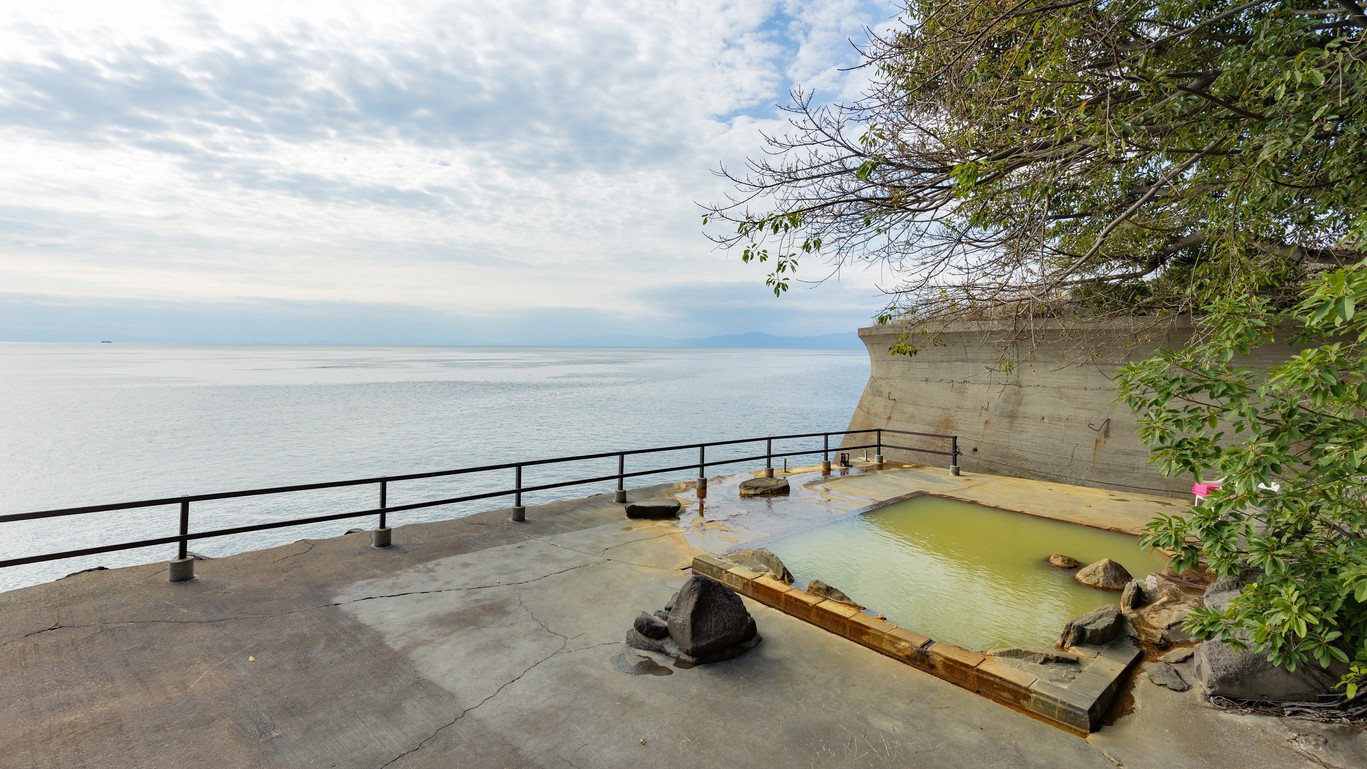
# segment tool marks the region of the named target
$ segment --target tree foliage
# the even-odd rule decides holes
[[[1361,264],[1316,277],[1295,306],[1280,310],[1264,298],[1227,297],[1200,321],[1202,336],[1183,350],[1165,351],[1121,371],[1118,381],[1123,400],[1140,414],[1139,435],[1165,473],[1224,479],[1222,487],[1188,513],[1160,517],[1147,526],[1146,543],[1175,553],[1174,564],[1181,569],[1204,564],[1223,577],[1253,571],[1253,580],[1223,613],[1207,608],[1194,612],[1187,625],[1200,638],[1217,638],[1265,652],[1273,663],[1292,669],[1305,661],[1352,663],[1343,681],[1351,698],[1367,676],[1367,267]],[[1271,369],[1250,367],[1244,357],[1281,333],[1303,349]]]
[[[1367,254],[1367,16],[1355,0],[1120,0],[1003,0],[971,3],[915,0],[907,3],[899,29],[871,37],[863,51],[871,82],[864,97],[848,105],[820,106],[808,93],[796,92],[787,134],[767,137],[768,153],[731,177],[737,190],[729,201],[710,206],[705,221],[728,221],[734,228],[712,237],[747,260],[767,263],[769,285],[781,294],[803,260],[820,259],[837,269],[855,262],[878,262],[893,279],[885,319],[899,314],[919,321],[976,314],[1139,313],[1155,315],[1190,312],[1219,297],[1254,293],[1285,304],[1315,271],[1355,263]]]
[[[862,51],[870,82],[864,96],[850,104],[822,105],[809,93],[795,91],[787,133],[767,137],[767,153],[738,172],[720,171],[736,185],[730,200],[709,206],[704,221],[731,225],[711,236],[747,261],[764,263],[776,295],[787,289],[799,265],[815,260],[837,270],[854,263],[877,263],[893,280],[882,320],[904,318],[917,327],[967,317],[1144,315],[1159,319],[1204,314],[1192,345],[1129,367],[1120,378],[1123,398],[1141,414],[1141,435],[1165,472],[1225,478],[1221,490],[1187,514],[1162,517],[1148,529],[1148,542],[1175,552],[1178,566],[1206,565],[1222,575],[1251,572],[1255,579],[1225,612],[1201,611],[1190,622],[1197,635],[1260,649],[1279,665],[1344,663],[1349,696],[1367,679],[1367,359],[1367,65],[1367,16],[1358,0],[908,0],[896,29],[871,36]],[[1288,327],[1303,350],[1282,365],[1259,372],[1243,358]]]

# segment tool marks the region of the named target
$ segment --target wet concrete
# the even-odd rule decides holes
[[[687,577],[684,568],[700,550],[792,525],[815,525],[916,485],[979,490],[992,479],[953,480],[915,468],[831,478],[790,498],[730,507],[728,481],[713,484],[701,519],[693,497],[681,521],[629,521],[607,496],[528,509],[528,523],[510,523],[506,511],[394,529],[394,547],[376,550],[365,533],[292,545],[200,563],[194,582],[171,584],[162,564],[89,573],[0,595],[0,767],[146,767],[189,763],[205,767],[686,767],[791,766],[1310,767],[1367,765],[1367,740],[1360,729],[1218,713],[1191,692],[1179,694],[1140,682],[1133,712],[1084,741],[756,603],[747,603],[766,641],[735,660],[687,669],[627,648],[622,639],[637,611],[663,604]],[[1125,518],[1091,505],[1070,512],[1104,521]],[[632,499],[669,496],[675,488],[632,491]],[[815,499],[802,510],[784,505]]]

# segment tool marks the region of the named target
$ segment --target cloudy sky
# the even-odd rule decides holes
[[[881,305],[874,274],[853,274],[776,300],[763,284],[763,271],[713,247],[702,234],[700,202],[720,200],[728,189],[711,171],[760,152],[762,131],[782,130],[776,106],[794,84],[815,90],[821,101],[855,96],[863,74],[840,71],[858,60],[849,42],[891,21],[891,2],[738,0],[454,0],[450,2],[249,0],[138,2],[0,2],[0,340],[263,341],[554,343],[608,333],[690,337],[750,331],[797,335],[837,332],[865,325]]]

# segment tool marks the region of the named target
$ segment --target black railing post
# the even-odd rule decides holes
[[[699,448],[698,473],[696,483],[696,488],[697,492],[700,497],[705,495],[707,490],[707,479],[705,469],[706,464],[705,457],[705,445],[700,444]]]
[[[189,500],[183,497],[180,502],[179,515],[178,557],[170,563],[169,572],[169,582],[181,582],[194,580],[194,560],[188,553],[189,529]]]
[[[521,522],[525,521],[525,508],[522,502],[522,465],[519,464],[514,467],[515,473],[514,494],[515,498],[512,513],[511,520],[515,522]]]
[[[823,472],[829,472],[831,468],[829,453],[829,443],[830,433],[823,433],[823,446],[821,467]]]
[[[372,532],[372,546],[379,548],[384,548],[390,546],[392,539],[392,533],[387,524],[387,479],[381,479],[379,491],[379,527]]]
[[[882,429],[876,429],[876,445],[875,464],[882,465],[884,461],[883,452]]]
[[[627,501],[624,486],[625,462],[625,453],[618,453],[618,463],[617,486],[614,496],[614,502],[619,503],[624,503]]]
[[[959,458],[958,435],[951,436],[952,445],[951,446],[951,458],[950,471],[951,475],[956,476],[960,475],[960,470],[958,462]]]
[[[767,478],[773,478],[772,455],[772,438],[766,438],[766,464],[763,476]]]

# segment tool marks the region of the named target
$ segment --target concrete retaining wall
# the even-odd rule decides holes
[[[921,342],[916,356],[891,355],[887,349],[897,341],[897,330],[883,326],[859,329],[871,357],[871,376],[850,423],[850,430],[881,427],[960,436],[961,466],[964,472],[981,472],[1110,488],[1177,494],[1189,493],[1191,478],[1164,478],[1148,464],[1148,452],[1135,437],[1135,418],[1125,405],[1114,402],[1116,391],[1111,379],[1122,364],[1147,357],[1157,347],[1179,347],[1192,331],[1184,322],[1160,334],[1146,333],[1149,324],[1139,318],[1090,324],[1067,333],[1057,324],[1041,323],[1024,337],[1003,325],[960,323],[940,334],[937,347]],[[1290,354],[1291,348],[1278,345],[1257,352],[1249,365],[1267,365]],[[942,459],[887,449],[885,457],[938,465]],[[856,435],[846,445],[856,445]]]

